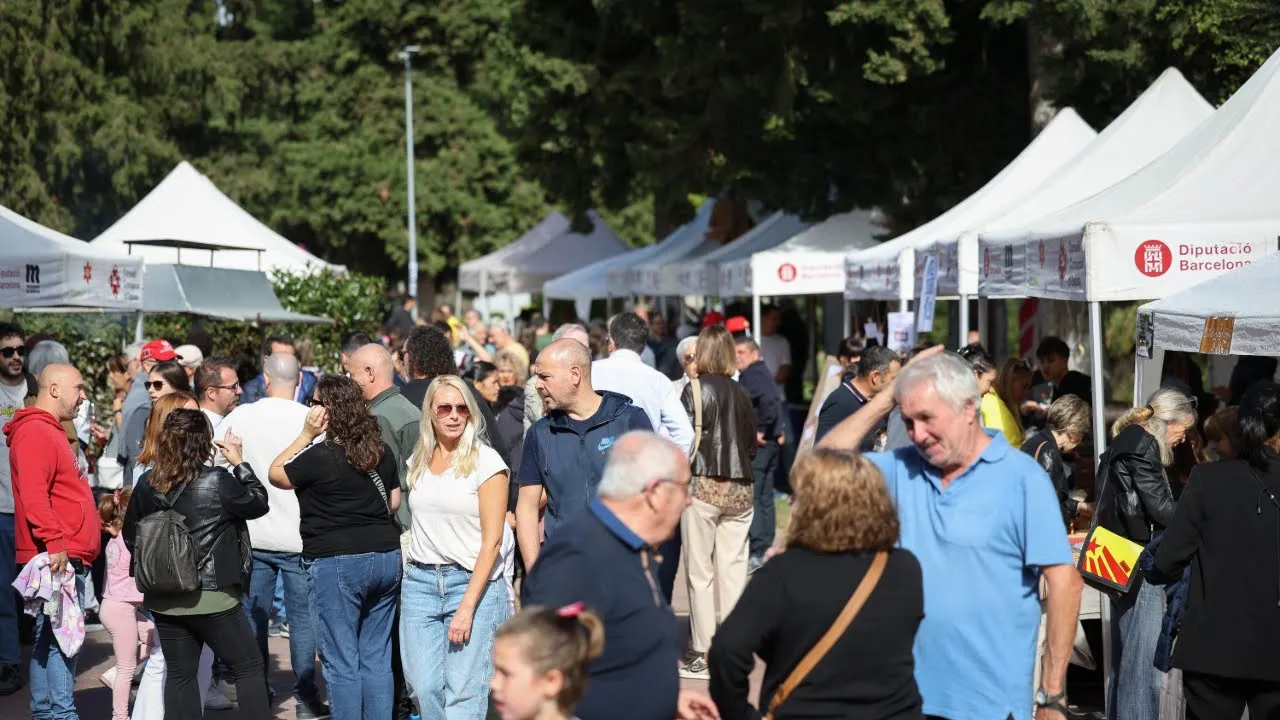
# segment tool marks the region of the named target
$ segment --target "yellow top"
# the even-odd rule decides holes
[[[1000,431],[1011,446],[1016,449],[1020,449],[1023,442],[1023,430],[1019,420],[995,392],[989,392],[982,397],[981,404],[981,418],[983,426],[987,428]]]

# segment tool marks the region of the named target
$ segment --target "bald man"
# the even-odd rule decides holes
[[[75,418],[79,407],[86,399],[85,384],[80,372],[68,364],[51,364],[38,377],[38,394],[33,405],[18,411],[3,429],[8,441],[15,507],[16,561],[22,566],[41,553],[48,553],[49,565],[57,583],[59,574],[69,570],[74,574],[74,583],[82,605],[85,573],[100,553],[101,526],[93,496],[77,457],[69,447],[62,422]],[[76,657],[63,655],[47,617],[40,612],[35,618],[35,639],[30,663],[31,711],[32,718],[76,717],[73,693]]]
[[[537,379],[536,367],[530,366],[530,377],[526,384],[524,423],[526,431],[540,418],[544,415],[544,407],[536,388]],[[553,336],[553,341],[564,339],[576,340],[585,347],[589,347],[589,334],[584,326],[577,324],[564,324],[557,329]]]
[[[395,455],[399,466],[403,467],[411,455],[418,440],[421,412],[414,404],[404,397],[394,383],[394,360],[387,348],[379,344],[368,344],[358,349],[349,357],[348,368],[352,378],[360,387],[367,402],[371,413],[378,420],[383,441],[390,447]],[[410,528],[408,502],[402,502],[396,513],[402,528]]]
[[[518,541],[526,569],[534,564],[542,542],[538,529],[540,500],[544,488],[548,499],[545,520],[545,535],[551,539],[561,523],[580,514],[595,496],[610,450],[617,438],[632,430],[653,430],[648,416],[624,396],[606,391],[595,391],[591,384],[591,357],[586,345],[577,339],[563,338],[553,342],[540,352],[537,359],[535,387],[547,414],[533,424],[526,435],[517,482],[520,486],[516,511]]]

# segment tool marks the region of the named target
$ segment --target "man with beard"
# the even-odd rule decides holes
[[[0,642],[0,695],[13,694],[23,687],[23,679],[19,669],[20,657],[18,612],[14,594],[8,587],[16,576],[16,563],[14,505],[8,444],[6,438],[0,433],[0,586]],[[36,390],[36,383],[24,370],[26,352],[24,331],[18,325],[0,322],[0,426],[8,423],[16,412],[23,408],[25,397]]]

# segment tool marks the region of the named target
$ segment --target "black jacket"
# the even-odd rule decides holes
[[[762,714],[748,703],[749,679],[757,656],[766,664],[759,705],[764,709],[789,674],[832,625],[869,568],[873,553],[821,553],[803,548],[793,548],[770,560],[750,578],[742,595],[715,634],[707,657],[710,668],[710,694],[724,720],[758,720]],[[883,575],[859,615],[778,711],[777,720],[792,718],[825,718],[881,720],[923,719],[921,697],[914,678],[913,642],[924,612],[921,568],[916,558],[906,549],[891,550]]]
[[[1145,544],[1151,539],[1153,532],[1165,529],[1173,519],[1175,504],[1170,485],[1165,473],[1156,439],[1142,427],[1136,424],[1127,426],[1114,438],[1111,445],[1101,458],[1098,476],[1098,494],[1096,523],[1139,544]]]
[[[1069,497],[1065,463],[1058,445],[1049,429],[1041,429],[1025,439],[1021,449],[1027,454],[1032,456],[1049,477],[1056,491],[1065,523],[1069,523],[1076,515],[1078,502]]]
[[[756,414],[757,431],[764,434],[766,439],[773,439],[783,434],[782,425],[783,404],[781,394],[772,375],[763,361],[757,361],[740,372],[739,384],[748,391]]]
[[[725,376],[712,374],[700,377],[702,405],[702,431],[696,455],[690,460],[693,475],[728,479],[753,480],[751,463],[758,450],[756,435],[756,418],[750,395],[740,384]],[[682,392],[681,401],[692,423],[696,423],[693,399],[693,384],[689,383]]]
[[[1163,536],[1155,558],[1155,568],[1147,577],[1151,583],[1166,584],[1179,579],[1185,566],[1191,565],[1190,591],[1174,652],[1174,666],[1186,671],[1209,674],[1228,679],[1245,679],[1280,682],[1280,581],[1280,508],[1274,498],[1280,499],[1280,456],[1267,450],[1267,468],[1256,475],[1244,460],[1223,461],[1199,465],[1192,471],[1173,520]]]
[[[266,490],[247,464],[243,463],[233,468],[234,474],[221,467],[204,467],[197,478],[187,485],[173,507],[182,515],[200,560],[201,589],[214,590],[239,586],[243,592],[248,592],[252,563],[251,546],[246,520],[259,518],[267,514],[269,508]],[[139,479],[133,491],[123,524],[123,533],[126,546],[136,559],[135,545],[138,521],[161,509],[157,501],[157,494],[149,484],[150,470]],[[176,489],[169,493],[170,498],[176,493]]]

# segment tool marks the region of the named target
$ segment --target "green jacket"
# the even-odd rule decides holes
[[[407,464],[418,441],[421,411],[402,396],[398,388],[392,387],[376,396],[370,403],[369,410],[379,423],[382,439],[392,450],[397,462],[401,492],[401,502],[396,514],[396,519],[402,530],[408,530],[411,526],[405,477],[407,473]]]

